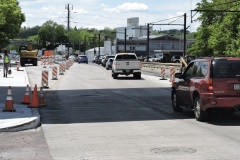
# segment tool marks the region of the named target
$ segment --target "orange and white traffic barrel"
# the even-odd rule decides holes
[[[170,69],[170,82],[173,84],[175,80],[175,69],[176,68],[172,67]]]
[[[43,56],[42,58],[42,62],[41,65],[44,65],[43,68],[47,68],[46,67],[47,56]]]
[[[67,60],[66,63],[66,69],[69,69],[70,65],[69,64],[69,60]]]
[[[67,71],[66,70],[66,62],[64,62],[62,63],[63,67],[63,72]]]
[[[165,75],[165,67],[162,66],[161,69],[161,80],[166,80]]]
[[[43,70],[42,73],[42,87],[45,88],[49,88],[48,85],[48,70]]]
[[[59,65],[59,75],[64,75],[63,70],[64,72],[64,65],[65,64],[61,63]]]
[[[52,80],[58,80],[57,75],[57,66],[53,66],[52,69]]]

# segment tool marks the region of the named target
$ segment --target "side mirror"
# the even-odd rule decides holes
[[[183,78],[183,77],[182,73],[175,73],[175,77],[180,79]]]

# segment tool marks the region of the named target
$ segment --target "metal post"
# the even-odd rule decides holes
[[[99,50],[98,54],[100,57],[100,38],[101,30],[99,33],[99,38],[98,36],[99,40]]]
[[[125,27],[124,33],[125,33],[124,46],[125,54],[127,52],[126,49],[126,37],[127,37],[126,33],[126,29]]]
[[[96,56],[96,51],[95,47],[96,45],[95,41],[95,37],[93,37],[94,39],[93,38],[94,44],[94,56]]]
[[[146,48],[147,56],[147,62],[149,62],[149,31],[150,33],[149,29],[150,31],[149,26],[149,22],[147,25],[147,44]]]
[[[183,46],[184,44],[183,49],[183,58],[186,54],[186,28],[187,30],[186,25],[186,13],[184,13],[184,41]]]
[[[86,53],[85,54],[86,51],[86,36],[84,36],[84,56]]]
[[[69,3],[67,7],[68,13],[68,19],[67,24],[68,26],[67,27],[69,33],[70,27],[70,12]],[[68,39],[68,57],[67,55],[68,59],[70,55],[69,52],[69,48],[70,44],[69,41],[69,37]]]

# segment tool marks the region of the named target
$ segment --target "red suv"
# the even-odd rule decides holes
[[[183,74],[181,73],[175,73],[176,80],[172,87],[171,97],[173,110],[179,112],[184,108],[190,109],[194,110],[196,120],[201,121],[206,121],[209,116],[209,111],[215,109],[221,108],[225,108],[231,111],[240,111],[240,58],[232,57],[216,57],[214,58],[206,58],[196,59],[190,62]]]

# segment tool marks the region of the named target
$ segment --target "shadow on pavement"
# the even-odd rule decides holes
[[[40,114],[42,118],[42,124],[59,124],[82,123],[90,123],[113,122],[136,121],[163,120],[172,120],[177,119],[181,120],[186,119],[192,119],[195,121],[193,113],[194,112],[185,110],[180,113],[173,112],[171,107],[170,90],[169,88],[132,88],[116,89],[104,89],[82,90],[71,90],[45,91],[45,99],[47,106],[40,108]],[[240,115],[237,113],[230,117],[223,118],[216,115],[213,116],[208,123],[216,125],[240,125]],[[201,123],[200,121],[195,123]]]

